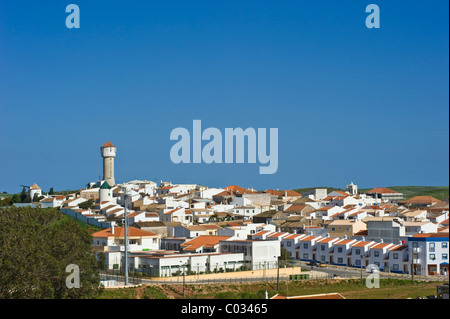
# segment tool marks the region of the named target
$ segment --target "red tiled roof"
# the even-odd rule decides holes
[[[265,191],[267,193],[271,195],[282,196],[283,193],[281,191],[271,190],[273,189],[269,189]]]
[[[373,243],[370,241],[361,241],[359,242],[358,242],[354,245],[352,246],[355,247],[363,247],[367,245]]]
[[[179,208],[174,209],[164,213],[165,214],[171,214],[177,211],[183,207],[179,207]]]
[[[335,243],[334,245],[345,245],[351,242],[353,240],[349,239],[343,239],[345,240],[341,240]]]
[[[194,251],[199,248],[202,247],[213,247],[223,240],[227,240],[231,236],[217,236],[205,235],[201,235],[180,245],[182,247],[186,247],[182,250],[190,251]]]
[[[293,234],[289,236],[284,238],[285,239],[293,239],[304,236],[305,235],[299,234]]]
[[[111,229],[112,228],[105,229],[98,232],[92,234],[93,237],[124,237],[124,227],[114,227],[114,234],[112,234]],[[128,227],[128,237],[138,237],[153,236],[157,236],[157,234],[139,229],[134,227]]]
[[[302,194],[297,192],[293,190],[283,190],[285,191],[280,191],[282,197],[283,196],[298,197],[302,196]]]
[[[380,243],[372,247],[370,248],[372,249],[381,249],[386,247],[387,246],[391,245],[391,243]]]
[[[367,193],[375,193],[379,194],[394,193],[399,193],[397,192],[387,188],[375,188],[366,192]]]
[[[332,241],[338,239],[335,237],[330,237],[322,239],[321,239],[317,242],[322,243],[328,243]]]
[[[101,147],[115,147],[113,144],[108,141]]]
[[[299,240],[303,241],[310,241],[317,238],[316,236],[308,236]]]
[[[281,232],[278,232],[274,233],[268,236],[269,237],[279,237],[286,234],[287,233]]]
[[[449,234],[445,233],[420,233],[413,236],[411,237],[420,238],[442,238],[449,237]]]
[[[231,185],[227,187],[226,186],[225,190],[235,192],[237,191],[238,192],[241,194],[245,192],[252,192],[248,190],[246,190],[246,189],[236,185]]]

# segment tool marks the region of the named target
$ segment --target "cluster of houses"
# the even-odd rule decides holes
[[[129,229],[128,236],[129,264],[135,269],[157,276],[170,276],[184,270],[199,273],[275,268],[282,249],[289,251],[291,259],[321,262],[352,267],[366,267],[370,264],[376,265],[382,270],[401,273],[414,273],[420,275],[448,275],[448,203],[429,196],[418,196],[404,201],[404,194],[385,188],[376,188],[363,193],[358,192],[357,186],[351,183],[343,190],[314,189],[301,194],[292,190],[272,190],[258,191],[233,185],[222,188],[211,188],[194,184],[177,184],[136,180],[112,186],[105,180],[100,180],[71,195],[47,195],[38,203],[30,203],[44,207],[59,207],[62,212],[104,230],[93,234],[93,247],[95,251],[105,253],[108,268],[120,268],[123,262],[124,242],[123,225],[126,213]],[[35,183],[33,191],[39,188]]]

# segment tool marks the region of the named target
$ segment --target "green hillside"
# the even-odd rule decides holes
[[[437,199],[442,200],[447,197],[449,197],[449,186],[393,186],[388,188],[401,193],[405,194],[405,199],[409,199],[416,196],[431,196]],[[367,191],[371,189],[361,189],[360,192]]]
[[[449,186],[389,186],[388,188],[401,193],[405,194],[405,199],[409,199],[415,196],[431,196],[437,199],[442,200],[449,196]],[[303,188],[295,189],[295,191],[302,193],[312,190],[316,188],[327,188],[328,193],[333,192],[331,191],[336,190],[345,191],[342,189],[331,187],[310,187],[308,188]],[[359,189],[359,193],[364,193],[374,188],[366,188],[364,189]]]

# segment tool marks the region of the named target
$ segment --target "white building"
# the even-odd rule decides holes
[[[179,207],[174,209],[170,210],[165,209],[160,215],[160,221],[165,222],[180,222],[184,224],[192,224],[193,220],[192,212],[191,212],[183,207]]]
[[[245,268],[251,270],[277,268],[277,260],[281,253],[280,241],[241,240],[228,240],[226,241],[221,241],[219,249],[223,253],[242,253],[244,258]]]
[[[35,182],[33,185],[29,187],[29,191],[28,192],[31,199],[32,202],[33,200],[35,195],[40,196],[42,196],[42,190]]]
[[[94,251],[105,253],[106,258],[106,262],[108,269],[112,269],[116,263],[120,269],[121,265],[121,261],[125,250],[125,243],[124,228],[112,226],[111,228],[104,229],[96,233],[92,234],[92,244]],[[154,251],[159,250],[160,244],[160,237],[156,234],[138,229],[133,227],[128,227],[128,251]]]
[[[381,242],[371,247],[370,246],[369,257],[369,264],[375,265],[379,270],[383,271],[388,270],[390,269],[389,264],[389,253],[392,248],[396,247],[396,245],[392,243],[385,243]]]
[[[448,246],[449,242],[449,237],[448,233],[435,233],[433,234],[417,234],[408,238],[408,247],[410,251],[409,257],[409,261],[413,269],[415,275],[449,275],[449,261],[448,256],[449,250]]]
[[[51,208],[60,207],[65,200],[65,196],[61,195],[50,195],[49,197],[45,198],[40,201],[41,208]]]
[[[350,257],[352,250],[352,245],[358,242],[356,241],[358,240],[345,238],[343,239],[338,241],[334,243],[333,258],[332,264],[343,266],[348,266],[352,264],[351,257]]]
[[[333,263],[333,254],[332,256],[334,242],[335,243],[337,242],[341,239],[334,237],[326,237],[317,241],[316,248],[317,246],[316,255],[316,260],[326,263]]]
[[[252,218],[253,216],[258,214],[262,212],[260,207],[257,207],[249,205],[247,206],[238,206],[234,207],[232,211],[234,215],[236,215],[243,216],[245,220],[246,219]]]
[[[298,248],[298,254],[300,258],[300,260],[306,261],[310,261],[317,260],[316,250],[316,246],[318,241],[324,237],[318,236],[306,236],[308,237],[301,238],[300,241]]]
[[[359,241],[351,246],[351,251],[350,266],[361,268],[366,268],[369,264],[369,251],[371,247],[377,244],[376,242],[372,241],[368,241],[362,240],[364,241]]]

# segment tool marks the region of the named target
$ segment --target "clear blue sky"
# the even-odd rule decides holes
[[[118,183],[133,179],[161,179],[179,183],[194,183],[219,187],[235,184],[245,187],[288,189],[313,186],[343,186],[352,181],[361,187],[405,185],[448,185],[449,144],[449,21],[447,0],[423,1],[262,1],[102,1],[98,0],[38,1],[5,0],[0,2],[0,191],[21,192],[21,184],[30,185],[35,182],[45,191],[83,188],[88,181],[96,181],[103,171],[99,147],[109,140],[118,147],[115,175]],[[203,127],[216,127],[222,130],[227,127],[277,127],[279,131],[279,169],[275,175],[258,175],[258,164],[173,164],[168,154],[174,142],[169,140],[170,131],[177,127],[191,128],[193,119],[201,119]],[[381,12],[381,29],[367,29],[365,7],[371,3],[379,4]],[[79,5],[81,13],[81,29],[66,29],[66,6],[71,3]]]

